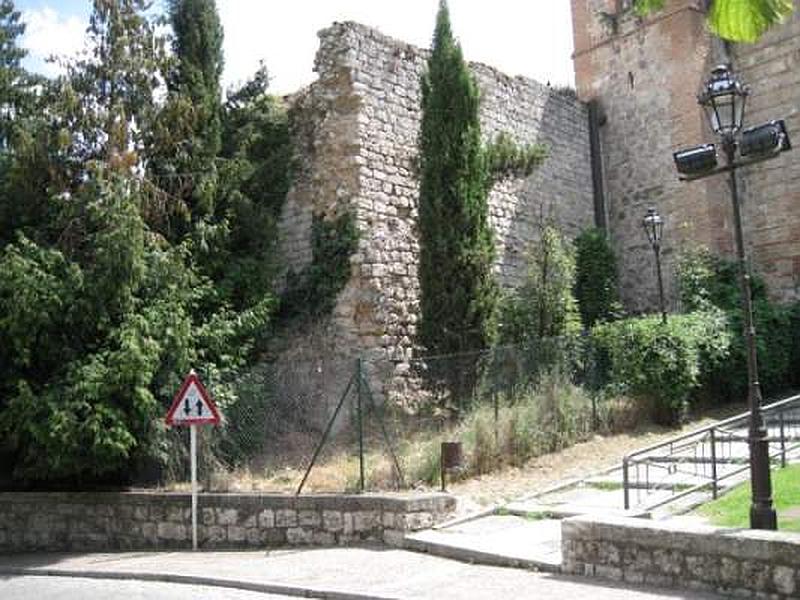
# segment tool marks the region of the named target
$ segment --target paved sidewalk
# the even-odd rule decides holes
[[[594,579],[585,579],[531,571],[469,564],[423,554],[381,547],[270,550],[266,552],[183,552],[91,554],[43,554],[0,557],[0,598],[7,578],[22,575],[54,575],[202,584],[302,597],[341,599],[399,599],[474,600],[507,598],[621,600],[644,600],[690,598],[720,598],[716,596],[635,586],[623,586]]]

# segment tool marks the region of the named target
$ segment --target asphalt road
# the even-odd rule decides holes
[[[225,588],[170,583],[45,576],[0,577],[0,598],[7,600],[162,600],[281,600],[291,597]]]

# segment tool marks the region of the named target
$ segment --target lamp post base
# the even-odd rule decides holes
[[[751,432],[750,457],[752,501],[750,511],[750,529],[777,530],[777,518],[772,499],[772,493],[769,452],[769,446],[766,436],[766,430],[762,427],[757,427],[762,423],[760,413],[756,412],[755,417],[750,417],[756,421],[755,433]]]
[[[760,506],[753,504],[750,509],[750,529],[771,530],[777,530],[777,518],[775,510],[768,506]]]

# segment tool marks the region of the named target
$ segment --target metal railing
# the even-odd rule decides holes
[[[717,497],[721,483],[749,470],[749,411],[711,425],[642,449],[624,456],[622,467],[624,506],[626,510],[631,508],[632,495],[636,496],[635,505],[644,510],[652,510],[690,495],[710,489],[713,498]],[[771,446],[770,458],[785,467],[789,455],[800,447],[800,394],[762,407],[762,412]]]

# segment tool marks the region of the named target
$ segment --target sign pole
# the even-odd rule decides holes
[[[191,510],[192,528],[192,546],[193,550],[197,551],[197,424],[190,424],[190,441],[191,463],[191,502],[192,506]]]
[[[197,425],[220,424],[221,418],[218,409],[199,379],[195,371],[191,370],[174,398],[165,420],[169,426],[190,426],[191,495],[192,550],[198,550],[197,520],[198,489],[197,480]]]

